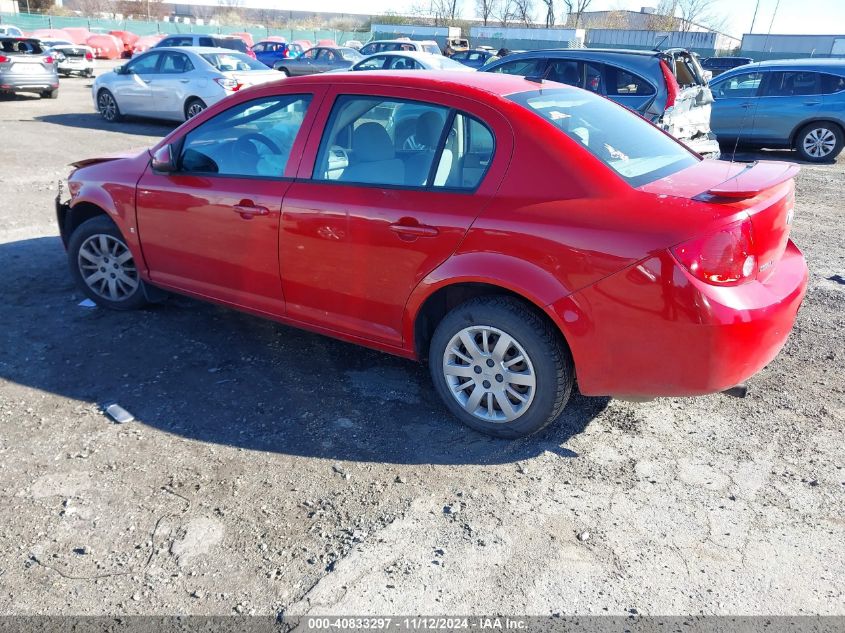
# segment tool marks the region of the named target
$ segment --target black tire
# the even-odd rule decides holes
[[[290,73],[288,69],[283,67],[279,67],[275,69],[277,70],[287,77],[290,77]]]
[[[41,95],[42,98],[55,99],[59,98],[58,97],[58,93],[59,93],[58,89],[53,89],[55,90],[50,90],[42,92]]]
[[[841,152],[845,143],[845,136],[841,127],[834,123],[826,121],[818,121],[803,126],[798,132],[795,137],[794,147],[801,159],[809,162],[822,163],[833,161]],[[812,140],[819,140],[819,144],[814,144]]]
[[[82,292],[98,305],[116,310],[131,310],[140,308],[148,303],[143,282],[138,275],[138,271],[131,256],[127,262],[123,262],[119,269],[115,259],[109,259],[111,253],[107,252],[103,260],[94,264],[79,253],[86,244],[97,245],[101,236],[105,236],[110,247],[117,242],[128,251],[124,238],[115,224],[107,216],[97,216],[80,224],[71,235],[68,244],[68,261],[72,277]],[[138,283],[133,290],[116,300],[98,293],[85,281],[84,272],[90,272],[96,273],[99,265],[102,278],[106,278],[105,288],[109,286],[108,279],[127,278],[127,273]],[[115,281],[116,287],[121,288],[127,285],[118,286],[119,281]],[[82,261],[89,269],[84,271]],[[134,275],[130,272],[134,268]]]
[[[112,123],[120,121],[122,117],[119,107],[116,100],[110,91],[106,89],[102,89],[98,92],[97,99],[97,107],[98,111],[107,122]],[[107,102],[109,99],[114,109],[109,109]]]
[[[533,434],[547,426],[559,416],[569,399],[574,381],[573,365],[570,353],[560,334],[552,324],[527,304],[517,299],[504,296],[486,296],[469,300],[449,312],[438,325],[432,338],[429,351],[429,366],[435,388],[449,410],[465,424],[483,433],[496,437],[513,439]],[[507,334],[522,348],[530,363],[521,363],[529,373],[532,365],[535,382],[533,396],[526,408],[510,421],[497,421],[485,419],[467,411],[454,394],[444,370],[447,348],[454,337],[467,327],[486,326]],[[468,380],[477,382],[469,396],[477,389],[495,388],[495,382],[503,383],[499,372],[506,372],[499,363],[489,369],[489,381],[481,384],[488,372],[487,367],[476,377],[476,372],[492,360],[492,356],[482,364],[465,366],[474,374]],[[489,394],[482,402],[493,400],[494,415],[499,401]],[[491,338],[489,346],[495,348]],[[500,407],[497,413],[504,413]]]
[[[198,115],[208,107],[200,98],[193,98],[187,99],[184,110],[186,120]]]

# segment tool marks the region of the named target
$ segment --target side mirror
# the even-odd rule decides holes
[[[153,155],[151,163],[152,169],[159,172],[170,173],[177,171],[172,145],[167,144],[158,149]]]

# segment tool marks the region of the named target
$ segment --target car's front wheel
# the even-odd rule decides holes
[[[572,360],[568,348],[552,324],[526,304],[516,298],[497,296],[472,299],[455,308],[444,317],[437,327],[431,341],[429,353],[430,372],[436,389],[450,411],[468,426],[490,435],[506,438],[517,438],[537,432],[556,419],[568,401],[573,384]]]
[[[119,107],[114,97],[110,91],[106,89],[102,89],[98,94],[97,99],[97,107],[99,112],[104,119],[109,122],[115,122],[120,120],[121,116]]]
[[[845,143],[845,136],[842,129],[836,124],[822,121],[808,124],[801,129],[796,136],[795,148],[802,159],[812,162],[827,162],[835,159],[842,150]]]
[[[287,77],[290,77],[290,73],[288,69],[283,67],[277,67],[276,70],[277,70]]]
[[[139,308],[147,303],[142,281],[132,254],[117,226],[107,216],[98,216],[81,223],[72,234],[68,243],[68,257],[71,273],[80,289],[92,300],[99,305],[118,310],[127,310]]]

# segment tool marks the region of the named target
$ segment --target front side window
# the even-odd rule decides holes
[[[374,56],[370,58],[363,61],[356,65],[355,70],[379,70],[384,68],[384,65],[387,58],[379,55],[380,56]]]
[[[756,96],[764,74],[757,72],[735,74],[729,78],[715,82],[711,86],[712,93],[715,98],[747,98]]]
[[[156,73],[160,55],[158,52],[153,52],[142,56],[128,65],[127,68],[130,73],[141,75]]]
[[[332,50],[328,49],[323,49],[317,56],[317,60],[321,62],[331,63],[336,61],[336,55]]]
[[[581,86],[581,75],[579,62],[573,60],[555,59],[550,61],[545,76],[548,80],[575,86]]]
[[[577,142],[635,188],[677,172],[696,163],[700,160],[681,144],[665,134],[643,119],[618,104],[587,92],[564,89],[546,89],[515,94],[508,98],[546,120],[561,132]]]
[[[436,44],[425,44],[421,46],[424,53],[425,52],[436,55],[442,54],[439,48]]]
[[[302,54],[300,58],[307,60],[314,60],[317,56],[320,49],[312,48]]]
[[[254,100],[239,104],[210,119],[191,131],[185,136],[180,155],[180,171],[188,173],[243,177],[283,177],[292,146],[301,126],[311,99],[311,95],[284,95]]]
[[[318,180],[330,180],[353,183],[419,187],[427,186],[449,112],[445,107],[417,102],[365,96],[340,96],[335,103],[323,138],[313,177]]]
[[[763,96],[809,96],[821,94],[820,80],[819,73],[813,72],[775,71],[770,74],[770,77],[764,91]]]
[[[394,56],[389,62],[386,68],[392,70],[399,70],[420,69],[421,67],[412,59],[404,57]]]
[[[500,65],[490,71],[491,72],[525,76],[538,76],[545,60],[537,58],[533,59],[524,59],[511,61]]]
[[[612,66],[606,65],[607,83],[607,94],[613,96],[627,96],[634,95],[638,96],[651,95],[655,94],[655,88],[647,81],[641,77],[626,70]]]

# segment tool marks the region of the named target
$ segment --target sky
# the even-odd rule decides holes
[[[845,0],[778,0],[761,0],[753,33],[768,33],[776,5],[778,5],[771,32],[775,33],[810,34],[845,34]],[[408,11],[414,6],[424,5],[427,0],[319,0],[310,0],[307,5],[310,10],[327,12],[373,14],[390,12],[397,13]],[[715,11],[726,16],[726,32],[737,37],[749,31],[757,0],[713,0]],[[592,0],[588,10],[602,10],[623,9],[638,10],[643,6],[655,6],[658,0]],[[269,7],[285,10],[302,10],[302,0],[244,0],[243,5],[253,7]],[[461,0],[463,17],[474,17],[475,0]],[[540,0],[535,0],[537,18],[541,17]],[[558,0],[557,4],[562,12],[564,5],[562,0]]]

